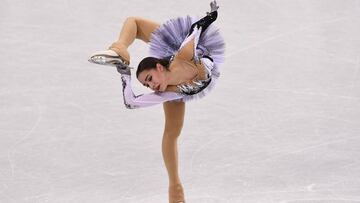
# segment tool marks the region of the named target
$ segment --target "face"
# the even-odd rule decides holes
[[[145,70],[140,73],[138,77],[138,80],[145,86],[150,88],[155,91],[165,91],[167,84],[165,75],[166,71],[165,67],[158,63],[156,66],[156,69]]]

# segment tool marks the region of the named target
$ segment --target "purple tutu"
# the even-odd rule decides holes
[[[150,48],[150,56],[158,58],[169,58],[177,53],[182,43],[187,36],[192,24],[198,21],[200,19],[188,16],[186,17],[181,17],[169,20],[163,24],[157,29],[153,32],[149,42]],[[197,94],[193,95],[185,96],[181,101],[187,101],[196,98],[200,98],[206,95],[214,86],[216,81],[220,74],[219,67],[224,61],[225,44],[223,39],[220,34],[218,29],[214,26],[210,25],[202,34],[199,40],[196,51],[198,56],[207,55],[213,59],[212,76],[212,80],[208,86],[203,90]]]

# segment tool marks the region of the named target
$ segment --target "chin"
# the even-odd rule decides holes
[[[168,85],[160,85],[159,91],[164,92],[166,90],[167,86]]]

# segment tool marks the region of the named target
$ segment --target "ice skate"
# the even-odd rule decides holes
[[[120,67],[127,66],[128,64],[129,63],[125,60],[114,51],[109,49],[109,50],[102,51],[98,51],[91,55],[88,61],[92,63],[103,65],[106,65]]]

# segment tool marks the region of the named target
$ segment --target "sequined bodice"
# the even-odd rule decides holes
[[[196,62],[189,62],[188,64],[197,71],[197,75],[193,79],[183,83],[176,85],[177,89],[178,92],[185,95],[192,95],[196,94],[200,92],[205,88],[206,88],[211,81],[211,74],[203,65],[200,60],[199,62],[195,63]]]

